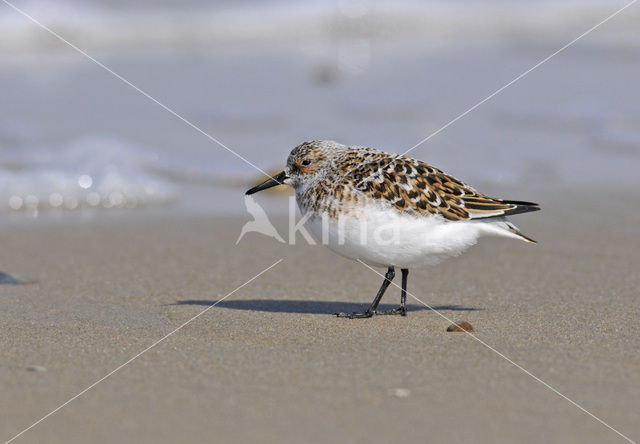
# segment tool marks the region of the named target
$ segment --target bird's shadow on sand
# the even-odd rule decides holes
[[[170,305],[186,305],[209,306],[216,304],[217,307],[232,309],[280,313],[333,314],[339,312],[351,312],[362,311],[366,309],[368,305],[367,303],[359,303],[332,301],[287,300],[257,299],[246,299],[244,300],[227,300],[217,303],[213,300],[181,300]],[[484,309],[457,305],[437,305],[430,308],[439,311],[477,311]],[[408,304],[407,307],[409,311],[429,310],[430,309],[422,305]],[[379,304],[379,310],[386,310],[396,308],[398,304]]]

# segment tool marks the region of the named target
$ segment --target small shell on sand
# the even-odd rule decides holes
[[[46,368],[44,366],[36,365],[31,365],[33,366],[29,366],[25,369],[28,371],[37,372],[46,372]]]
[[[23,285],[36,283],[39,282],[35,279],[31,279],[25,278],[18,276],[13,276],[6,273],[0,271],[0,285]]]
[[[398,398],[405,398],[409,397],[411,393],[409,389],[403,388],[395,388],[390,390],[389,389],[389,394]]]
[[[449,326],[446,331],[449,332],[473,332],[474,330],[470,323],[466,321],[460,321],[462,322],[457,322]]]

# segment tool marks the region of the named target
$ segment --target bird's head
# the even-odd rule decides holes
[[[327,170],[334,165],[334,160],[339,157],[340,153],[346,149],[346,146],[332,141],[309,141],[301,144],[293,149],[288,157],[285,170],[247,191],[246,194],[251,194],[275,186],[283,184],[291,186],[296,189],[313,182],[318,179],[324,176]]]

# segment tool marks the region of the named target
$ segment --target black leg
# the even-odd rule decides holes
[[[397,315],[406,316],[407,311],[406,304],[406,293],[408,273],[408,269],[401,269],[402,275],[401,303],[399,307],[395,309],[383,311],[379,311],[375,314],[388,315]]]
[[[402,279],[401,300],[401,307],[403,311],[403,316],[406,316],[406,300],[407,286],[408,274],[409,270],[407,269],[402,269]]]
[[[373,302],[365,312],[361,313],[336,313],[336,316],[341,317],[346,317],[351,319],[358,318],[367,318],[371,317],[376,314],[376,310],[388,286],[389,286],[395,275],[394,267],[389,267],[384,280]]]

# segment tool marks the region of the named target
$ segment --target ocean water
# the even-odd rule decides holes
[[[224,144],[216,143],[56,39],[7,6],[0,5],[0,93],[0,212],[36,216],[117,210],[121,212],[153,207],[218,213],[244,211],[242,192],[262,175],[240,157],[269,172],[279,169],[292,147],[308,139],[329,139],[404,152],[625,4],[617,1],[473,1],[449,2],[333,1],[329,2],[253,1],[55,1],[17,1],[13,3]],[[640,183],[640,103],[637,99],[640,74],[640,7],[633,6],[417,148],[410,152],[482,189],[484,185],[510,199],[509,191],[534,190],[634,187]]]

